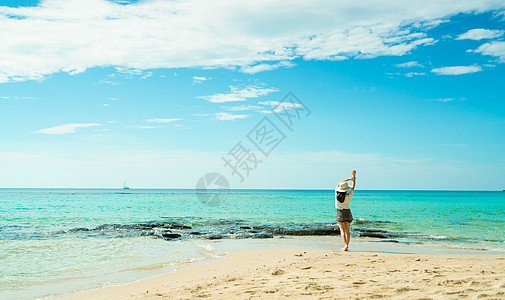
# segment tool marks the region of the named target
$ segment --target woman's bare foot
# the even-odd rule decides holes
[[[344,249],[343,247],[343,251],[348,251],[349,247],[347,245]]]

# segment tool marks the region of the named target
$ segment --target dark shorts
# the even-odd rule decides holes
[[[338,222],[351,222],[353,221],[353,217],[350,209],[337,209],[336,220]]]

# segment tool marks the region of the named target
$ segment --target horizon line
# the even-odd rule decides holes
[[[51,190],[49,189],[57,190],[55,189],[64,190],[123,190],[127,191],[136,190],[220,190],[218,189],[206,189],[184,188],[132,188],[126,189],[114,187],[115,188],[103,187],[79,187],[75,188],[71,187],[0,187],[0,190],[11,189],[44,189]],[[474,192],[505,192],[505,190],[474,190],[452,189],[356,189],[356,191],[451,191]],[[228,188],[228,190],[276,190],[283,191],[281,190],[291,191],[295,190],[304,191],[334,191],[334,189],[308,188]]]

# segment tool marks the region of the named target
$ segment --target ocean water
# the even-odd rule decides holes
[[[199,201],[193,190],[31,189],[0,189],[0,299],[36,298],[130,281],[173,270],[189,263],[199,263],[226,255],[226,243],[220,243],[200,237],[165,240],[157,236],[145,235],[133,226],[152,223],[175,223],[187,225],[206,233],[218,232],[227,226],[255,226],[262,225],[281,226],[297,224],[335,224],[335,212],[333,191],[315,190],[231,190],[221,206],[208,206]],[[388,241],[418,247],[436,247],[442,249],[479,249],[483,253],[494,251],[505,251],[505,192],[421,191],[356,191],[350,203],[355,220],[350,228],[387,231]],[[277,237],[260,242],[281,245],[283,241]],[[379,239],[366,239],[373,245]],[[335,249],[341,246],[336,237]]]

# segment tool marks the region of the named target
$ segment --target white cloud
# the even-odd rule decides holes
[[[239,111],[256,110],[260,110],[264,108],[265,107],[260,106],[246,105],[242,105],[238,106],[226,107],[221,107],[230,111]]]
[[[110,105],[108,104],[103,104],[104,107],[110,107]]]
[[[152,118],[154,119],[150,119],[146,120],[147,122],[154,123],[168,123],[178,121],[182,119],[178,118]]]
[[[477,72],[482,71],[482,67],[475,65],[471,66],[455,66],[447,67],[435,68],[430,71],[434,73],[438,75],[457,75],[468,74]]]
[[[250,74],[254,74],[260,72],[273,70],[282,67],[291,67],[295,66],[295,64],[289,61],[280,61],[279,63],[273,64],[269,64],[263,63],[252,66],[245,66],[240,69],[241,72]]]
[[[403,76],[411,78],[411,77],[418,76],[422,76],[427,74],[423,72],[412,72],[404,73],[396,72],[394,73],[385,73],[386,75],[393,76]]]
[[[302,105],[298,103],[285,102],[275,101],[265,101],[261,102],[258,102],[258,104],[271,106],[273,108],[270,110],[263,110],[262,113],[271,113],[275,112],[276,113],[289,109],[294,109],[302,107]]]
[[[119,85],[122,83],[115,81],[107,79],[103,79],[98,82],[98,84],[106,84],[114,86]]]
[[[396,67],[408,68],[415,67],[424,67],[424,66],[420,64],[416,61],[410,61],[408,62],[399,64],[395,64]]]
[[[468,99],[461,97],[457,98],[446,98],[430,99],[426,101],[438,102],[445,103],[456,101],[465,101]]]
[[[53,134],[60,134],[75,133],[78,128],[83,128],[96,126],[100,126],[102,124],[96,123],[68,123],[70,124],[66,124],[58,126],[43,129],[36,131],[36,133]]]
[[[503,35],[505,31],[501,30],[497,30],[477,29],[472,29],[460,35],[455,39],[460,40],[469,39],[473,40],[490,39],[492,39],[497,38]]]
[[[475,50],[469,52],[472,52],[480,53],[483,55],[488,55],[498,57],[501,62],[505,62],[505,42],[501,41],[497,41],[488,43],[482,45],[478,48]]]
[[[15,100],[38,100],[38,98],[37,97],[21,96],[15,96],[11,97],[5,96],[1,96],[0,99],[4,99],[6,100],[10,99]]]
[[[127,79],[131,79],[136,78],[145,79],[152,76],[153,73],[149,71],[145,71],[141,69],[137,68],[125,67],[123,66],[119,66],[115,68],[117,72]],[[72,75],[74,74],[69,74]],[[116,74],[111,74],[114,75]]]
[[[194,76],[193,79],[193,83],[196,84],[202,83],[204,81],[212,79],[213,78],[209,78],[201,76]]]
[[[109,100],[114,101],[118,101],[121,99],[112,97],[110,98],[107,99]]]
[[[238,67],[250,72],[265,70],[284,62],[296,59],[339,60],[350,58],[367,58],[385,55],[403,55],[420,46],[436,42],[426,34],[427,30],[436,26],[451,16],[461,13],[478,13],[505,8],[503,0],[476,1],[472,0],[425,1],[415,0],[411,1],[395,0],[378,3],[370,0],[360,1],[276,1],[260,0],[256,1],[198,0],[174,1],[146,0],[124,5],[104,0],[42,0],[37,7],[0,7],[0,42],[0,82],[39,80],[55,72],[79,73],[89,68],[100,66],[115,66],[136,70],[163,68],[205,67]],[[101,83],[118,84],[114,80],[107,79]]]
[[[403,74],[407,77],[419,76],[426,75],[426,73],[422,72],[410,72],[405,74]]]
[[[236,119],[243,119],[249,117],[249,115],[242,115],[244,114],[239,115],[235,115],[225,112],[221,112],[215,114],[216,119],[220,120],[229,121],[233,121]]]
[[[241,87],[234,86],[230,86],[230,92],[226,94],[221,93],[213,94],[215,95],[203,96],[197,97],[208,101],[212,103],[222,103],[231,102],[244,101],[250,98],[257,98],[279,90],[275,88],[270,88],[253,85],[249,86]]]

